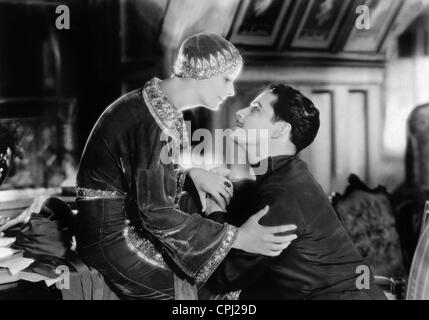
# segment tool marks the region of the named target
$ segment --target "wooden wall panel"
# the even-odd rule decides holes
[[[348,139],[347,147],[346,151],[348,155],[348,171],[356,174],[364,180],[368,180],[368,146],[369,142],[368,139],[367,92],[363,91],[350,91],[349,96],[349,105],[347,107],[348,111],[348,115],[347,119],[344,119],[348,126],[349,133],[347,137]]]
[[[301,157],[310,167],[315,177],[319,182],[327,193],[331,191],[334,176],[335,174],[335,145],[333,141],[335,125],[333,116],[334,114],[334,91],[321,91],[315,90],[309,96],[320,111],[320,117],[321,125],[317,137],[311,146],[302,152]]]

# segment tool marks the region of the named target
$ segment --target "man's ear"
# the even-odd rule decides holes
[[[272,134],[272,138],[278,138],[289,135],[292,128],[290,124],[284,121],[277,121],[274,126],[274,129]]]

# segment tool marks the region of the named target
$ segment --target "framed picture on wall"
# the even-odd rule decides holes
[[[381,47],[390,27],[393,22],[395,17],[398,13],[403,2],[403,0],[363,0],[356,2],[356,5],[365,5],[369,7],[370,19],[370,29],[359,29],[354,26],[346,42],[343,50],[346,52],[353,52],[360,53],[364,52],[369,53],[377,53]],[[356,13],[355,16],[357,18]]]
[[[230,39],[233,43],[252,46],[273,47],[278,37],[285,18],[290,10],[292,2],[291,0],[243,0],[236,16],[235,23],[232,28]]]
[[[350,6],[350,1],[338,0],[307,0],[303,1],[299,1],[303,7],[303,13],[293,39],[290,45],[291,48],[296,49],[317,49],[328,50],[331,46],[340,27],[341,23],[347,12],[347,10]]]

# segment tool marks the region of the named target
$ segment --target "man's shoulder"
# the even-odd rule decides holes
[[[272,203],[284,208],[292,210],[296,214],[301,214],[306,215],[307,208],[314,208],[318,206],[326,206],[330,201],[320,185],[308,169],[306,164],[301,160],[297,159],[293,165],[292,170],[286,170],[277,174],[275,178],[259,188],[260,193]]]
[[[324,193],[322,188],[314,176],[308,168],[307,164],[302,160],[296,157],[292,162],[291,167],[286,170],[282,171],[277,177],[277,182],[281,182],[281,188],[284,193],[292,194],[297,197],[304,195],[306,191],[310,191],[313,193],[325,194]]]

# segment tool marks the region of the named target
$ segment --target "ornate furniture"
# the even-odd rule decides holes
[[[368,262],[373,268],[376,275],[387,277],[399,277],[403,276],[403,267],[401,247],[395,224],[395,218],[390,201],[390,197],[385,188],[380,186],[375,189],[371,189],[359,180],[358,176],[352,175],[348,179],[349,185],[343,195],[335,194],[332,199],[332,203],[342,222],[361,254],[366,258]]]

